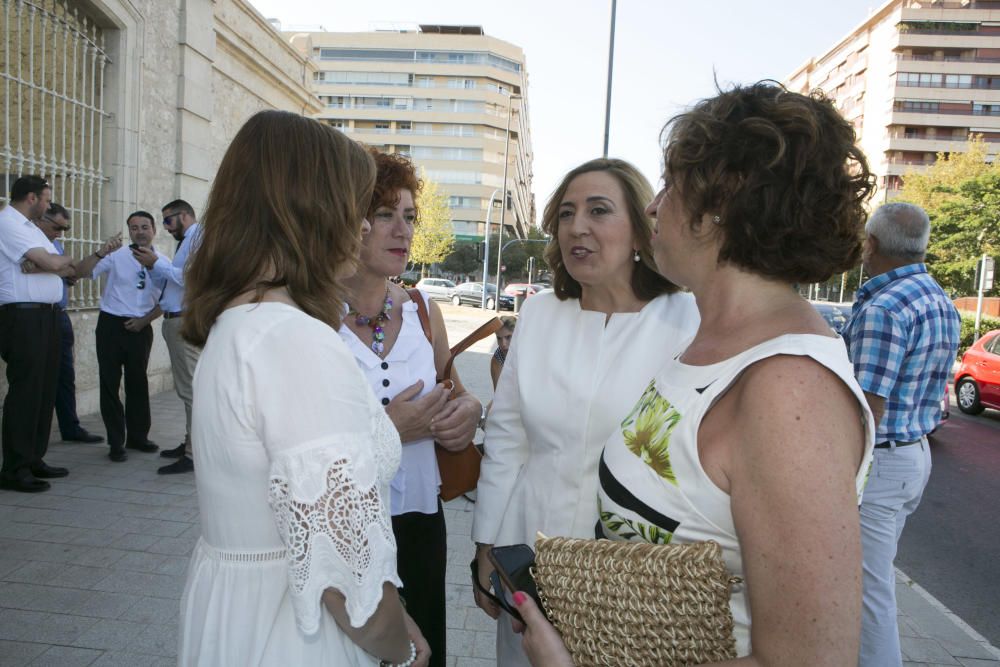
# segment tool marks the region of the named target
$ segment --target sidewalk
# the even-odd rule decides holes
[[[199,532],[193,475],[158,476],[155,468],[166,461],[157,455],[129,452],[129,461],[116,465],[107,460],[107,446],[52,443],[46,462],[70,468],[72,474],[64,480],[54,480],[49,493],[28,494],[0,491],[0,666],[33,665],[167,666],[175,664],[179,604],[188,558]],[[897,587],[905,665],[1000,666],[1000,653],[903,575]],[[469,539],[473,504],[459,498],[445,506],[450,541],[447,583],[449,667],[485,667],[494,665],[494,623],[473,605],[468,566],[474,552]],[[163,447],[175,446],[183,437],[183,408],[172,391],[153,396],[153,440]],[[480,343],[458,361],[459,371],[472,391],[489,399],[488,344]],[[103,433],[98,415],[90,415],[81,420],[88,430]]]

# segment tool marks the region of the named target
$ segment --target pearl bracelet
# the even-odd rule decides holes
[[[415,663],[417,655],[416,647],[413,641],[409,640],[410,649],[410,653],[408,658],[403,662],[397,664],[386,660],[380,660],[379,667],[410,667]]]

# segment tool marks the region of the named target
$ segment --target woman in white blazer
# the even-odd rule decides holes
[[[534,542],[536,530],[552,536],[593,537],[597,515],[598,460],[605,441],[635,403],[652,376],[696,331],[699,319],[694,300],[656,272],[650,245],[652,220],[643,210],[654,195],[649,183],[630,163],[613,159],[593,159],[568,173],[545,207],[543,229],[552,236],[545,254],[554,275],[553,288],[526,301],[498,384],[486,431],[485,452],[478,489],[473,531],[477,549],[479,583],[488,590],[491,567],[485,553],[492,546]],[[498,619],[497,657],[499,666],[529,665],[506,614]],[[477,604],[494,619],[499,617],[498,607],[476,591]]]

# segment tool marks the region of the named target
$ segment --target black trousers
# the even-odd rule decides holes
[[[7,365],[6,372],[8,391],[3,404],[2,435],[3,460],[1,474],[6,478],[14,478],[32,466],[39,464],[46,453],[51,427],[59,365],[60,328],[58,323],[59,311],[47,308],[0,308],[0,355]]]
[[[55,401],[55,410],[60,432],[63,438],[75,436],[81,429],[77,413],[75,379],[74,356],[74,347],[75,337],[71,321],[68,315],[64,311],[59,313],[59,323],[61,332],[60,357],[57,386]]]
[[[446,658],[445,577],[447,558],[447,535],[443,511],[439,502],[437,514],[408,513],[392,517],[393,530],[397,544],[397,570],[404,587],[399,592],[405,600],[406,609],[422,632],[432,651],[430,667],[444,667]]]
[[[141,443],[147,440],[151,424],[147,370],[153,339],[152,327],[148,326],[137,332],[128,331],[123,324],[130,318],[117,316],[101,311],[96,329],[97,355],[99,370],[101,416],[106,429],[108,442],[112,450],[121,449],[127,441]],[[126,400],[123,408],[119,395],[123,373]]]

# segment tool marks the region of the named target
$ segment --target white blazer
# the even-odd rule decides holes
[[[614,313],[606,323],[605,313],[582,310],[578,299],[559,300],[548,290],[525,301],[498,385],[486,429],[485,450],[475,507],[473,537],[475,542],[502,545],[524,543],[534,545],[536,530],[550,536],[593,538],[597,519],[598,462],[605,442],[625,417],[655,373],[693,336],[700,320],[693,296],[685,293],[663,295],[650,302],[638,313]]]

